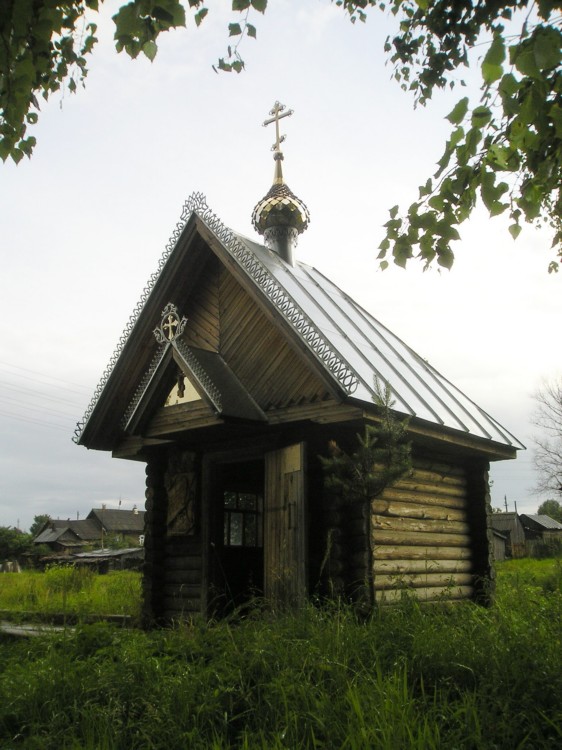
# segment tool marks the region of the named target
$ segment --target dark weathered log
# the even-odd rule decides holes
[[[382,575],[376,574],[374,578],[374,585],[376,590],[389,589],[411,589],[437,587],[451,588],[466,585],[472,585],[473,581],[473,576],[469,573],[461,573],[457,574],[449,573],[424,573],[418,574],[410,573],[395,575],[384,574]]]
[[[418,588],[412,591],[416,598],[423,602],[448,601],[452,601],[471,598],[474,591],[474,587],[470,585],[462,585],[464,586],[446,587],[436,587]],[[405,592],[403,589],[389,589],[375,592],[376,601],[380,603],[392,603],[400,600]]]
[[[178,570],[180,569],[173,570],[169,568],[168,569],[165,576],[166,584],[195,584],[199,585],[201,582],[201,570],[199,566],[199,569],[189,570]]]
[[[201,556],[193,555],[194,556],[184,554],[183,556],[171,556],[166,558],[166,568],[173,570],[201,570],[202,560]]]
[[[371,522],[371,526],[375,535],[380,531],[387,531],[422,532],[456,534],[467,534],[469,529],[468,523],[460,521],[448,521],[413,518],[404,518],[381,515],[373,515]]]
[[[201,593],[201,588],[199,584],[195,583],[169,583],[167,582],[164,587],[164,593],[167,598],[174,598],[180,601],[192,598],[199,598]]]
[[[452,495],[449,493],[432,493],[421,488],[417,489],[407,489],[397,485],[386,488],[380,497],[374,499],[385,499],[391,501],[400,501],[427,506],[436,506],[461,510],[465,508],[467,503],[465,495],[460,493],[456,495]]]
[[[408,479],[401,479],[393,486],[401,490],[411,492],[422,492],[426,494],[456,498],[462,498],[466,497],[466,488],[463,486],[458,486],[435,483],[424,482],[420,481],[415,477]]]
[[[163,557],[165,551],[166,545],[165,539],[160,536],[156,536],[148,532],[145,536],[145,544],[144,542],[145,553],[148,552],[160,553]]]
[[[457,465],[445,463],[437,463],[417,458],[414,461],[414,476],[421,481],[431,483],[442,483],[455,485],[466,486],[466,477],[464,467]]]
[[[187,556],[191,557],[201,555],[201,541],[200,537],[194,536],[168,536],[166,552],[169,558],[176,557],[183,557]]]
[[[383,529],[377,529],[373,531],[373,545],[405,545],[426,546],[469,547],[471,541],[469,534],[463,534],[420,532],[403,531]]]
[[[408,559],[381,559],[379,558],[375,560],[375,575],[393,574],[426,573],[467,573],[472,571],[472,563],[470,559],[456,559],[434,560],[420,559],[416,560]],[[396,548],[399,550],[405,549],[403,548]]]
[[[375,514],[387,516],[409,518],[427,519],[447,521],[466,521],[466,509],[459,509],[447,508],[443,506],[431,506],[401,501],[384,497],[373,500],[371,504],[372,510]]]
[[[407,539],[401,544],[389,543],[383,544],[376,544],[374,548],[374,555],[375,561],[382,560],[397,559],[423,560],[429,562],[436,560],[467,560],[471,559],[472,553],[469,545],[458,546],[454,545],[448,546],[444,545],[442,546],[427,544],[415,545]]]
[[[166,596],[164,599],[164,605],[166,613],[168,619],[173,619],[184,614],[193,614],[201,612],[201,603],[199,597],[180,599],[173,596]]]

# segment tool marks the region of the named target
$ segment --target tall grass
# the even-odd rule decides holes
[[[0,747],[40,750],[151,750],[249,748],[389,749],[530,750],[559,748],[562,744],[562,669],[560,568],[554,563],[532,576],[505,567],[500,570],[497,603],[486,609],[472,604],[423,606],[406,597],[398,606],[381,609],[366,621],[343,605],[310,606],[296,614],[275,614],[259,608],[220,623],[196,623],[158,632],[125,631],[100,623],[25,643],[0,643]]]
[[[132,571],[114,571],[104,575],[98,575],[88,568],[71,566],[53,565],[44,572],[26,571],[19,574],[4,574],[0,579],[0,610],[25,616],[60,614],[79,619],[93,614],[106,615],[127,615],[137,619],[140,615],[140,573]]]

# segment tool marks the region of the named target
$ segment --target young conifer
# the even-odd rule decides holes
[[[357,434],[358,447],[352,454],[345,453],[333,440],[329,445],[330,458],[321,457],[325,478],[325,487],[341,496],[343,502],[369,501],[381,494],[386,487],[411,470],[411,446],[406,437],[408,424],[408,419],[398,420],[392,410],[394,403],[389,385],[375,379],[376,395],[375,401],[380,408],[380,423],[365,426],[364,435]]]

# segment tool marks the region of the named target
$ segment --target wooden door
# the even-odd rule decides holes
[[[305,501],[305,443],[299,443],[266,454],[265,467],[264,568],[264,581],[265,597],[278,604],[289,606],[296,606],[303,602],[306,594],[306,524]]]

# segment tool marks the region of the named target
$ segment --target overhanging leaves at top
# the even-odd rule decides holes
[[[483,51],[478,60],[483,84],[480,102],[463,97],[447,117],[454,127],[433,179],[420,188],[420,199],[389,223],[379,254],[383,268],[390,258],[401,266],[415,256],[424,263],[449,267],[455,258],[450,243],[459,237],[456,227],[468,218],[480,197],[492,215],[507,212],[511,222],[509,230],[514,238],[520,233],[522,220],[552,228],[554,257],[549,270],[557,270],[562,260],[562,199],[560,194],[562,150],[561,1],[506,0],[495,2],[465,0],[333,0],[353,22],[366,20],[368,11],[378,9],[395,16],[399,29],[385,41],[398,85],[413,94],[417,104],[428,104],[435,89],[462,85],[459,73],[469,65],[470,50]],[[94,17],[99,0],[5,0],[0,9],[0,158],[19,160],[32,153],[36,139],[27,130],[38,122],[39,96],[46,98],[62,87],[74,92],[87,76],[87,58],[96,44]],[[210,12],[203,0],[133,0],[122,5],[114,15],[116,48],[136,58],[141,52],[151,60],[156,59],[158,35],[163,31],[185,25],[188,12],[198,27]],[[214,69],[241,72],[244,67],[239,45],[246,36],[257,38],[256,26],[249,21],[251,14],[266,12],[268,0],[231,0],[232,13],[237,14],[224,33],[234,40]],[[80,33],[85,20],[86,33]]]

